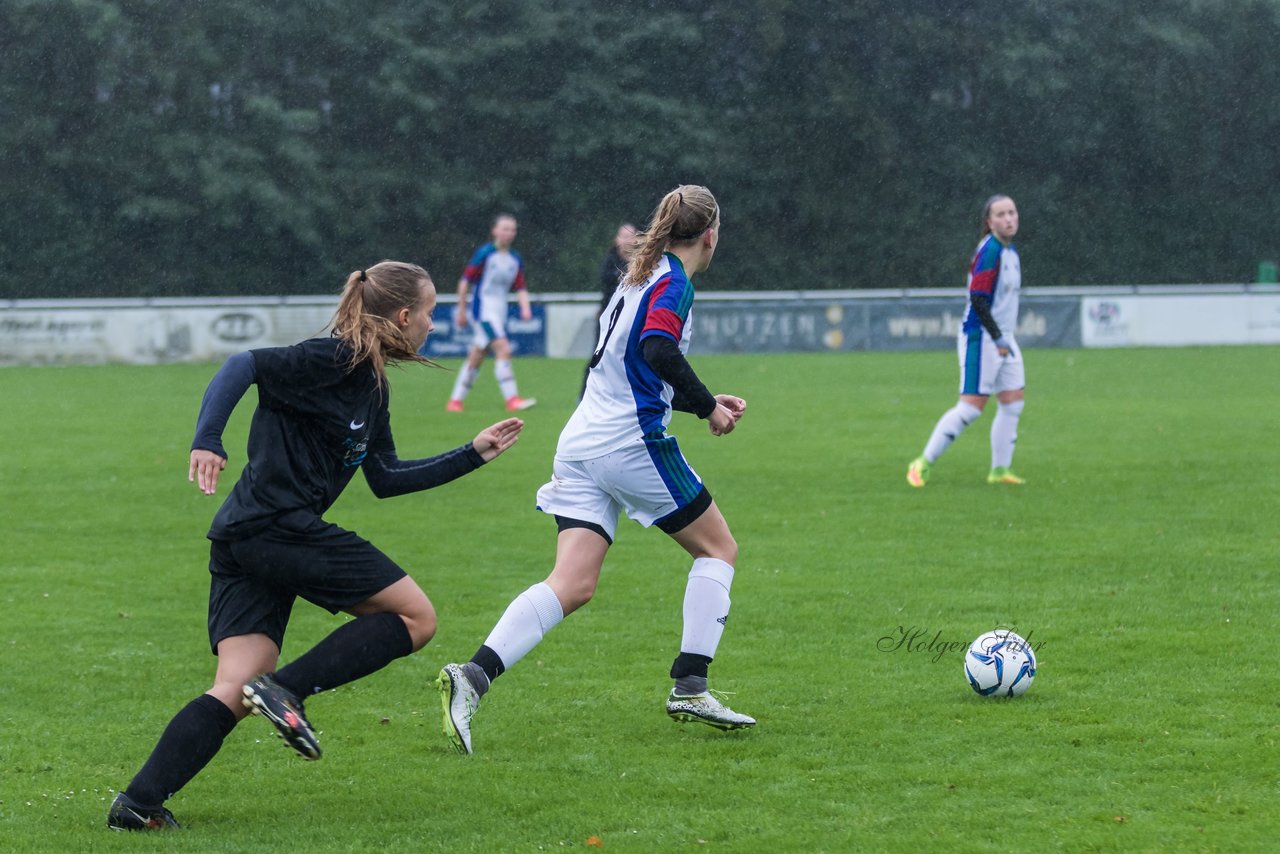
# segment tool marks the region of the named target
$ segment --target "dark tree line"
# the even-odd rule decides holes
[[[1248,280],[1260,260],[1280,256],[1277,140],[1280,129],[1280,0],[1057,0],[1053,3],[976,0],[716,0],[614,4],[590,0],[391,0],[266,3],[247,0],[0,0],[0,297],[314,293],[334,291],[349,270],[387,256],[421,262],[448,288],[497,211],[517,214],[532,287],[544,290],[586,290],[617,221],[642,221],[660,194],[682,180],[711,186],[724,206],[724,243],[709,285],[725,288],[953,286],[961,282],[984,197],[999,190],[1019,201],[1027,285]]]

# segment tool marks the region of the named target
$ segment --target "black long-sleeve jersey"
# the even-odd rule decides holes
[[[258,386],[258,405],[253,416],[247,444],[247,461],[241,476],[215,516],[208,536],[212,539],[240,539],[258,533],[282,515],[300,512],[318,517],[329,509],[360,467],[375,496],[389,497],[439,486],[478,468],[485,461],[470,443],[440,455],[422,460],[399,460],[390,426],[387,386],[379,384],[369,365],[350,366],[350,347],[338,338],[317,338],[289,347],[256,349],[231,357],[210,383],[203,400],[192,448],[208,450],[226,458],[220,437],[232,410],[252,383]]]

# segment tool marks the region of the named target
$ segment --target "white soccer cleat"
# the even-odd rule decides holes
[[[749,716],[738,713],[724,705],[710,691],[695,695],[687,696],[678,695],[673,691],[666,701],[666,711],[671,718],[678,722],[699,722],[723,730],[732,730],[748,728],[756,725],[756,720]]]
[[[461,665],[451,662],[442,669],[436,683],[440,691],[443,711],[443,733],[459,753],[472,754],[470,721],[478,709],[480,696],[467,677]]]

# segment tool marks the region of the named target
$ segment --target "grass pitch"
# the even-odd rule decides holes
[[[735,434],[715,440],[690,416],[676,414],[672,430],[721,505],[741,545],[732,615],[711,678],[759,727],[731,735],[670,722],[662,712],[688,560],[665,536],[624,521],[595,598],[496,684],[475,721],[476,756],[454,756],[439,732],[438,699],[430,684],[442,662],[467,659],[513,596],[548,572],[555,526],[532,507],[581,379],[577,362],[517,361],[522,391],[540,398],[519,445],[490,467],[434,492],[378,502],[357,478],[329,516],[374,541],[412,573],[437,605],[441,630],[427,650],[307,704],[326,750],[323,761],[307,764],[282,747],[259,718],[243,722],[212,764],[168,804],[186,828],[170,836],[113,835],[103,827],[108,802],[143,762],[171,714],[206,687],[214,669],[205,632],[207,524],[241,464],[252,397],[234,415],[225,442],[233,457],[215,500],[186,482],[187,450],[201,393],[215,366],[1,369],[0,483],[5,539],[0,554],[0,847],[11,851],[538,850],[562,848],[846,851],[1270,850],[1278,832],[1276,615],[1280,610],[1276,416],[1280,379],[1275,348],[1028,352],[1030,387],[1014,469],[1029,480],[1024,488],[987,486],[989,413],[952,447],[922,491],[907,487],[904,469],[955,396],[955,359],[948,353],[695,357],[711,388],[743,395],[751,407]],[[393,424],[403,457],[452,448],[503,415],[488,365],[461,417],[442,412],[452,376],[416,367],[394,374]],[[1029,694],[1012,701],[977,698],[963,681],[960,647],[997,624],[1014,625],[1038,647],[1040,672]],[[283,653],[290,660],[343,619],[299,602]]]

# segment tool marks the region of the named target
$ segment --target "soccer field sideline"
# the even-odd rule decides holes
[[[719,440],[679,414],[672,430],[721,505],[742,547],[732,616],[712,679],[761,722],[755,733],[725,735],[677,730],[660,711],[687,562],[664,538],[624,523],[596,599],[499,683],[477,719],[477,756],[448,754],[427,683],[442,662],[468,655],[509,598],[549,569],[554,528],[531,505],[582,374],[576,361],[521,361],[521,384],[541,400],[518,447],[487,471],[433,493],[380,505],[355,483],[331,514],[403,562],[436,603],[442,625],[435,641],[412,659],[313,701],[326,759],[303,767],[253,719],[239,728],[207,771],[171,802],[187,830],[165,844],[193,850],[242,850],[254,840],[285,839],[306,850],[436,849],[447,826],[459,850],[533,850],[600,839],[605,847],[653,850],[700,843],[729,850],[1263,849],[1274,833],[1275,680],[1219,667],[1227,650],[1248,649],[1265,662],[1275,650],[1275,449],[1276,351],[1272,348],[1028,352],[1029,389],[1016,466],[1030,483],[1019,489],[986,485],[988,413],[948,452],[925,490],[910,490],[903,476],[939,413],[954,400],[954,356],[941,353],[693,358],[713,390],[743,394],[751,406],[737,433]],[[102,828],[107,789],[125,785],[170,713],[205,687],[212,665],[204,639],[204,531],[216,505],[185,482],[185,453],[209,365],[3,370],[0,385],[20,416],[5,420],[0,475],[9,540],[0,567],[10,617],[0,632],[0,814],[21,851],[135,846]],[[501,416],[491,377],[483,375],[463,417],[441,412],[450,378],[414,368],[394,373],[393,423],[403,456],[438,453]],[[1028,695],[1013,701],[980,700],[965,685],[956,644],[1004,622],[1040,641],[1040,674]],[[285,649],[286,659],[334,625],[335,617],[299,604]],[[248,405],[232,421],[225,491],[241,461]],[[914,631],[935,643],[881,643]]]

